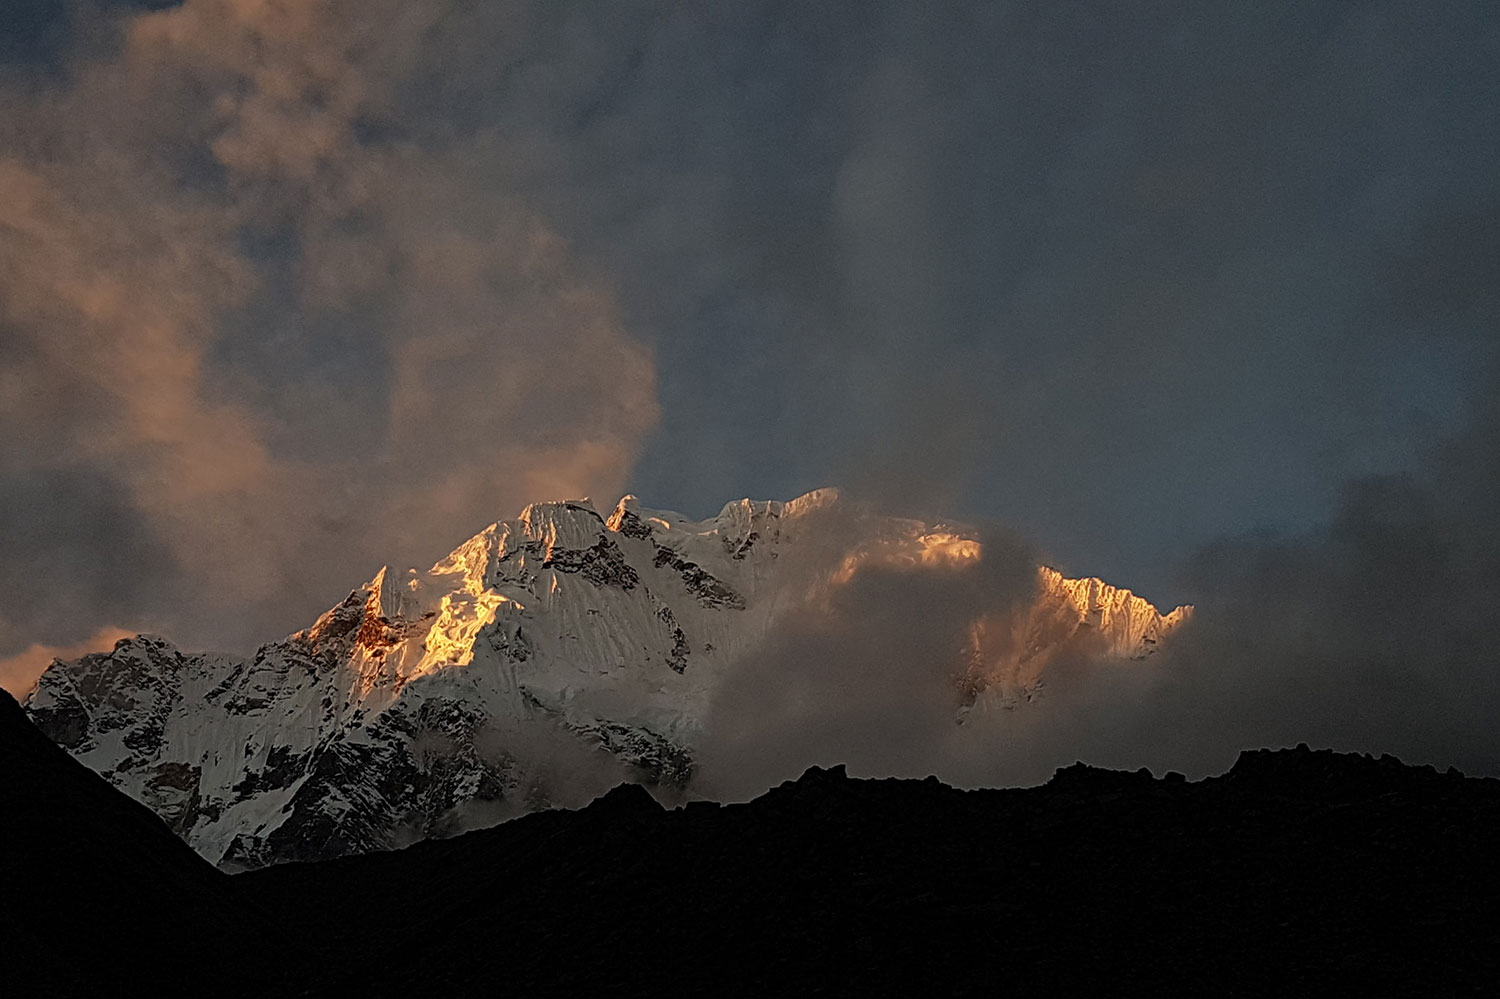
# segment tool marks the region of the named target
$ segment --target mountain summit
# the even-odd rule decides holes
[[[739,500],[705,522],[646,507],[627,495],[605,516],[586,500],[532,504],[514,519],[490,525],[424,572],[383,569],[308,628],[245,657],[183,652],[161,638],[143,635],[120,641],[112,652],[52,663],[24,704],[39,727],[74,756],[154,811],[205,858],[229,870],[383,849],[485,825],[538,808],[581,805],[623,779],[664,787],[688,787],[707,710],[722,682],[793,610],[806,610],[873,566],[904,572],[959,571],[984,559],[983,541],[973,530],[856,512],[833,490],[819,490],[789,502]],[[1040,568],[1025,600],[975,617],[970,647],[955,656],[955,724],[975,706],[1013,707],[1038,694],[1048,662],[1066,651],[1128,661],[1146,659],[1190,611],[1181,607],[1165,615],[1130,591]]]

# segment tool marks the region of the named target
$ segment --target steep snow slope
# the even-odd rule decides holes
[[[801,607],[872,562],[944,569],[981,556],[981,542],[963,529],[850,513],[833,490],[820,490],[789,502],[740,500],[703,523],[644,507],[627,495],[605,519],[587,501],[533,504],[516,519],[490,525],[426,572],[385,569],[306,629],[245,657],[183,653],[161,638],[141,636],[119,642],[113,651],[51,666],[25,704],[39,726],[75,756],[154,810],[206,858],[228,868],[381,849],[488,823],[540,807],[581,804],[622,780],[684,786],[693,774],[693,749],[710,697],[736,659],[760,642],[786,608]],[[1039,569],[1035,601],[1002,624],[1011,640],[994,641],[995,621],[978,619],[966,662],[967,697],[1009,705],[1034,694],[1048,658],[1067,648],[1124,659],[1143,658],[1188,614],[1184,607],[1164,616],[1143,599],[1095,580],[1069,580]]]

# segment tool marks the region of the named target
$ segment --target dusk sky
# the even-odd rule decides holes
[[[1333,661],[1360,642],[1437,671],[1478,653],[1491,664],[1500,528],[1500,15],[1483,3],[594,3],[373,0],[8,0],[0,20],[0,658],[150,629],[188,646],[243,650],[305,625],[384,564],[427,565],[477,530],[535,500],[638,493],[647,504],[705,517],[739,496],[785,499],[826,484],[893,512],[1004,526],[1070,575],[1098,575],[1158,602],[1232,605],[1246,622],[1271,603],[1293,600]],[[1353,618],[1317,600],[1364,583],[1377,593]],[[1424,634],[1371,632],[1410,615],[1444,636],[1440,656]],[[15,690],[35,676],[30,665],[0,675]]]

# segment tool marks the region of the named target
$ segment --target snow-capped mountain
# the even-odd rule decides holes
[[[182,652],[163,639],[144,635],[120,641],[112,651],[51,665],[24,704],[36,723],[77,758],[150,807],[207,859],[229,869],[393,847],[554,805],[579,805],[624,779],[677,788],[688,785],[707,707],[719,683],[789,609],[804,607],[869,564],[941,568],[981,557],[982,540],[962,528],[852,513],[833,490],[820,490],[789,502],[740,500],[701,523],[624,498],[606,518],[586,501],[533,504],[516,519],[489,526],[425,572],[382,570],[306,629],[246,657]],[[1008,706],[1035,694],[1049,658],[1068,647],[1124,660],[1145,658],[1190,612],[1183,607],[1164,615],[1140,597],[1093,579],[1071,580],[1042,567],[1033,601],[1003,621],[1008,641],[994,641],[995,619],[977,619],[968,653],[954,668],[965,680],[956,722],[975,701]]]

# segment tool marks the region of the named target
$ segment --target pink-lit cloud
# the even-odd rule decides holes
[[[127,533],[152,558],[120,557],[117,564],[48,558],[65,541],[40,535],[14,558],[5,588],[35,594],[75,588],[68,574],[99,575],[71,597],[8,601],[0,616],[0,654],[35,643],[68,645],[122,613],[192,644],[246,645],[295,626],[387,560],[419,562],[532,499],[617,492],[658,415],[652,354],[624,328],[609,285],[577,263],[542,213],[503,181],[506,163],[525,153],[476,131],[403,140],[392,94],[434,58],[421,42],[450,4],[193,0],[170,10],[121,16],[117,34],[74,57],[66,81],[1,95],[0,133],[13,138],[0,161],[0,367],[5,383],[0,469],[10,482],[44,483],[13,502],[18,530],[40,533],[37,505],[62,510],[103,482],[110,510],[87,514],[102,546]],[[101,606],[94,595],[109,588],[122,606]]]

